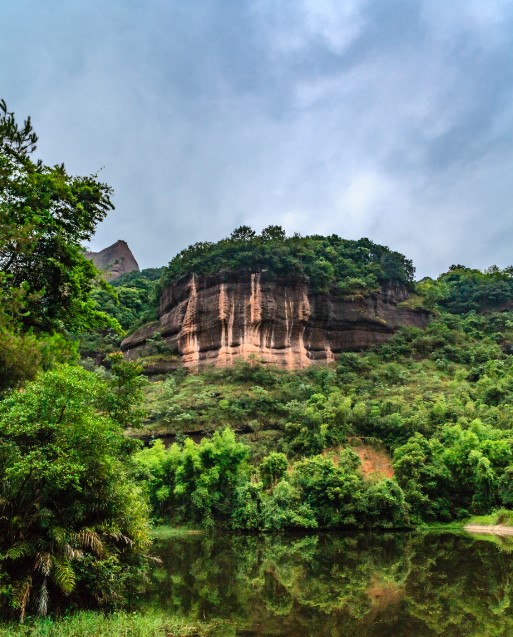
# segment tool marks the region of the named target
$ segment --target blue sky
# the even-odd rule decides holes
[[[505,267],[513,262],[513,3],[505,0],[188,0],[4,0],[0,9],[1,95],[20,119],[30,114],[40,139],[36,155],[48,163],[64,163],[73,174],[89,174],[101,170],[100,177],[114,187],[116,209],[100,227],[90,247],[98,249],[125,238],[143,268],[164,265],[180,250],[195,241],[220,239],[244,223],[258,230],[271,223],[282,224],[288,232],[335,234],[348,238],[368,237],[412,257],[419,276],[436,275],[455,262],[482,268],[494,263]]]

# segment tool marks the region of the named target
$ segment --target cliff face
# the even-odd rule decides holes
[[[126,242],[119,239],[116,243],[106,248],[99,252],[87,252],[85,257],[93,261],[94,265],[103,273],[103,277],[107,280],[113,280],[128,272],[139,271],[139,266]]]
[[[223,366],[229,365],[238,357],[254,354],[263,362],[281,365],[291,369],[305,367],[316,361],[332,362],[340,352],[359,350],[387,340],[397,327],[406,325],[425,326],[430,314],[423,310],[415,310],[399,305],[409,297],[404,288],[391,287],[361,299],[349,300],[327,293],[316,293],[304,281],[281,280],[262,272],[247,273],[222,273],[212,276],[190,276],[166,288],[161,297],[158,323],[142,327],[123,341],[122,347],[128,358],[136,358],[150,351],[146,340],[156,331],[160,332],[170,349],[180,355],[183,365],[192,366],[207,363]]]

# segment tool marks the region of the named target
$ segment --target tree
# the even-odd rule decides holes
[[[176,443],[164,452],[159,443],[148,449],[141,450],[136,456],[136,461],[147,475],[149,494],[152,502],[158,503],[157,508],[162,519],[172,519],[175,523],[192,522],[210,526],[216,521],[227,522],[232,514],[233,502],[236,489],[247,473],[248,446],[236,441],[234,432],[227,427],[223,431],[216,431],[211,439],[205,438],[198,444],[188,437],[182,447]]]
[[[331,459],[320,455],[307,458],[295,465],[292,481],[293,486],[299,487],[302,493],[303,501],[311,507],[320,528],[328,528],[357,525],[359,516],[364,502],[364,485],[362,477],[357,471],[360,462],[358,457],[351,449],[344,449],[340,454],[338,466]]]
[[[230,236],[230,240],[235,241],[250,241],[256,237],[256,233],[251,227],[246,225],[242,225],[233,231]]]
[[[143,367],[135,362],[125,361],[121,352],[108,355],[107,360],[110,365],[110,370],[105,387],[104,405],[109,416],[123,427],[137,427],[141,422],[144,412],[142,405],[144,396],[142,390],[147,381],[142,375]]]
[[[277,225],[270,225],[262,230],[261,235],[262,239],[266,241],[284,241],[286,237],[286,232],[281,226]]]
[[[130,476],[126,463],[133,445],[123,435],[120,425],[108,415],[104,406],[105,386],[99,376],[77,367],[63,366],[56,370],[41,374],[37,380],[26,385],[23,392],[14,391],[0,403],[0,593],[0,610],[17,609],[22,620],[27,612],[44,615],[50,610],[62,610],[67,607],[114,603],[123,596],[132,579],[139,579],[145,563],[145,555],[149,542],[146,505],[143,495]]]
[[[268,488],[275,485],[286,473],[288,466],[288,460],[284,453],[277,452],[271,452],[270,454],[263,458],[259,466],[259,471],[264,488]]]
[[[22,311],[16,314],[24,330],[33,329],[39,332],[64,331],[81,331],[96,325],[115,326],[116,322],[99,312],[89,295],[93,287],[101,283],[93,263],[85,259],[82,244],[91,238],[96,226],[113,207],[111,200],[112,188],[97,180],[97,175],[79,177],[69,176],[63,164],[50,167],[30,158],[36,148],[37,138],[29,118],[20,126],[12,113],[8,111],[5,101],[0,100],[0,298],[2,307],[19,301],[18,290],[25,289]]]

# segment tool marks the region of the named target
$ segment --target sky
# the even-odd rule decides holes
[[[436,276],[455,263],[480,268],[513,264],[513,2],[509,0],[148,0],[2,0],[0,7],[0,94],[21,121],[29,114],[39,138],[36,156],[48,164],[64,163],[71,174],[96,174],[114,188],[115,211],[101,224],[88,247],[97,251],[122,238],[127,241],[142,268],[166,265],[178,251],[197,241],[217,241],[243,223],[259,231],[269,224],[281,224],[289,234],[336,234],[349,239],[367,237],[413,258],[418,277]]]

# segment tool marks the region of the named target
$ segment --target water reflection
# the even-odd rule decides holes
[[[476,539],[463,534],[402,534],[286,536],[234,536],[222,537],[192,536],[159,543],[156,547],[163,562],[153,573],[153,594],[145,603],[195,619],[225,619],[216,636],[297,636],[420,637],[438,635],[446,637],[495,637],[513,635],[513,613],[511,607],[511,592],[513,585],[513,558],[511,541],[494,538]]]

